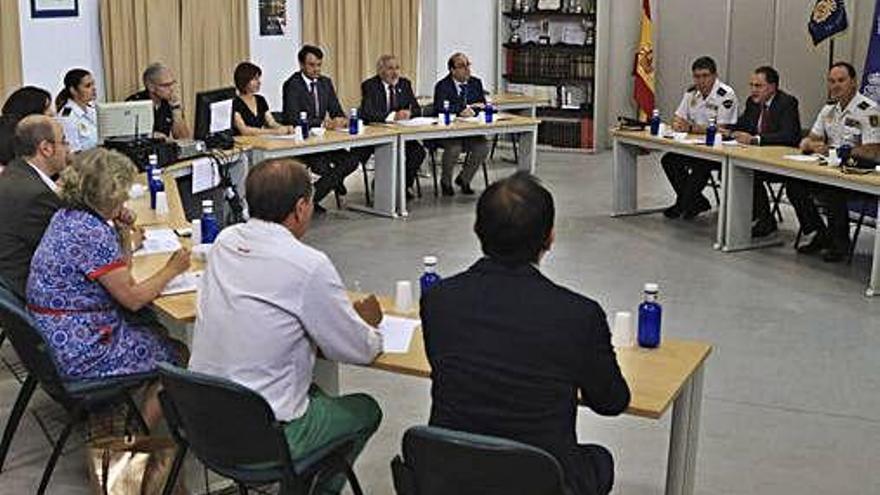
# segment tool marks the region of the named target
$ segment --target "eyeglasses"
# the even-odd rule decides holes
[[[471,63],[469,62],[465,64],[457,64],[453,67],[457,69],[461,69],[471,67]]]
[[[176,80],[171,80],[173,81],[162,83],[157,83],[157,86],[164,87],[166,88],[174,86],[177,82]]]

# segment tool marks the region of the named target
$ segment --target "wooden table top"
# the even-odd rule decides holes
[[[658,144],[663,146],[679,148],[686,151],[691,150],[701,153],[722,156],[727,156],[731,148],[737,147],[733,146],[718,145],[711,147],[701,144],[694,144],[677,141],[671,138],[666,138],[659,136],[654,136],[650,134],[649,130],[636,131],[617,129],[612,129],[611,133],[613,137],[622,137],[637,140],[646,143],[646,146],[652,144]],[[705,135],[692,134],[687,136],[687,140],[698,139],[705,139]],[[720,144],[720,135],[718,138]]]
[[[550,101],[545,98],[537,97],[519,93],[500,93],[489,96],[492,102],[495,106],[500,107],[512,105],[529,105],[540,106],[549,105]],[[433,104],[433,96],[422,96],[417,98],[421,106],[429,106]]]
[[[395,130],[386,126],[371,126],[364,126],[363,134],[353,135],[349,134],[347,129],[337,130],[328,130],[320,137],[312,136],[305,140],[298,141],[285,137],[261,136],[238,136],[234,139],[238,145],[247,146],[253,149],[269,151],[302,148],[306,148],[320,144],[351,143],[370,138],[393,136],[397,134]]]
[[[818,176],[829,177],[869,186],[880,187],[880,173],[874,171],[863,174],[845,173],[842,168],[822,165],[818,162],[802,162],[783,158],[787,155],[798,155],[802,153],[799,149],[785,146],[745,146],[731,148],[728,153],[731,158],[750,161],[790,170],[803,172]]]
[[[163,169],[163,181],[169,207],[169,214],[163,217],[157,216],[155,210],[151,209],[149,203],[150,197],[149,192],[146,188],[146,177],[144,173],[139,174],[136,182],[145,188],[144,194],[138,198],[129,199],[126,204],[137,216],[136,224],[143,227],[158,226],[167,226],[171,228],[182,228],[191,226],[186,218],[175,178]]]
[[[511,114],[506,114],[508,118],[502,120],[496,119],[491,124],[487,124],[483,121],[477,122],[468,122],[457,118],[451,125],[447,126],[435,124],[430,124],[422,126],[405,126],[393,124],[382,124],[381,126],[389,129],[393,129],[396,133],[410,135],[431,132],[453,131],[458,130],[505,128],[513,127],[537,125],[541,123],[541,119]]]

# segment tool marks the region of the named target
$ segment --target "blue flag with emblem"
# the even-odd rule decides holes
[[[808,28],[814,44],[817,45],[824,40],[847,29],[848,25],[844,0],[817,0],[813,8],[808,24]]]
[[[863,78],[861,90],[863,94],[880,104],[880,0],[876,0],[876,4],[873,19],[868,51],[863,73]]]

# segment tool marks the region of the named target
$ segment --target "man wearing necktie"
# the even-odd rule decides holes
[[[740,143],[750,145],[778,145],[795,147],[799,143],[801,130],[797,99],[779,89],[779,74],[773,67],[763,66],[756,69],[750,77],[750,96],[746,103],[745,111],[731,128],[733,137]],[[765,180],[772,179],[771,175],[758,173],[755,178],[753,195],[753,220],[752,237],[764,237],[777,230],[776,222],[772,214],[764,185]]]
[[[485,96],[481,80],[471,75],[471,63],[465,54],[459,52],[452,55],[447,62],[449,74],[435,84],[433,103],[436,114],[443,114],[443,101],[449,101],[451,113],[460,117],[474,117],[485,103]],[[485,160],[489,153],[488,141],[483,135],[474,137],[446,139],[438,142],[444,151],[442,161],[441,189],[444,196],[454,196],[452,184],[452,172],[460,154],[464,151],[469,153],[465,164],[454,182],[460,187],[463,194],[469,195],[474,193],[470,186],[470,182],[478,168]]]
[[[298,125],[301,112],[306,112],[310,128],[324,127],[329,130],[346,128],[348,124],[347,119],[338,99],[331,79],[320,74],[324,54],[320,48],[310,45],[304,45],[298,54],[300,69],[284,82],[282,91],[283,103],[283,123],[287,125]],[[329,152],[305,155],[299,158],[320,178],[315,184],[314,202],[316,211],[320,213],[325,209],[318,204],[330,191],[335,189],[338,195],[343,196],[347,193],[344,183],[345,178],[357,169],[357,158],[349,151],[340,150]]]
[[[422,115],[422,109],[414,94],[411,83],[407,78],[401,76],[400,64],[395,56],[387,54],[379,57],[376,66],[376,76],[367,79],[361,83],[362,100],[358,114],[367,123],[391,123]],[[407,199],[413,199],[412,189],[418,170],[426,156],[426,152],[421,144],[415,141],[408,141],[405,148],[406,162],[406,173],[405,182],[407,190]],[[356,153],[361,162],[366,162],[373,153],[373,147],[359,149]]]

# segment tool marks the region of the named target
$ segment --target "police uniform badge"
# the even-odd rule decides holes
[[[857,128],[861,129],[861,123],[858,119],[846,118],[844,122],[844,126],[849,127]]]
[[[732,99],[727,99],[729,100],[725,100],[722,104],[723,105],[725,109],[731,109],[734,103]]]
[[[861,110],[867,110],[871,106],[869,102],[867,101],[862,101],[861,103],[856,106]]]
[[[880,115],[871,115],[869,118],[869,122],[872,128],[873,127],[880,127]]]

